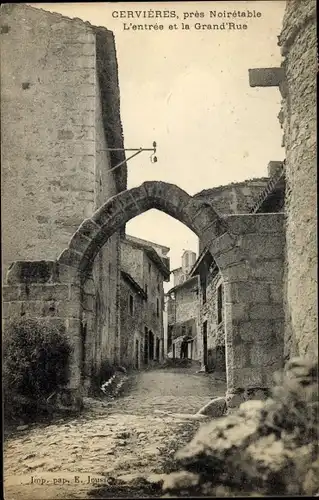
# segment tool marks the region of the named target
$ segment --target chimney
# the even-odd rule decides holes
[[[268,169],[268,177],[273,177],[277,175],[282,171],[283,167],[283,162],[281,161],[270,161],[268,164],[267,171]]]

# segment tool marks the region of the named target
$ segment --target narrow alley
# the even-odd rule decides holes
[[[71,420],[62,419],[49,425],[35,426],[19,431],[7,439],[4,449],[6,467],[5,488],[7,500],[84,498],[91,494],[96,485],[107,485],[122,478],[126,481],[139,475],[164,473],[163,464],[172,457],[177,448],[187,441],[206,417],[193,416],[199,409],[213,397],[225,394],[225,380],[211,377],[212,375],[196,373],[194,368],[155,369],[130,375],[122,396],[112,401],[87,399],[87,410],[80,416]]]

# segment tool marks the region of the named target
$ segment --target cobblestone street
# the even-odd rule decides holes
[[[32,426],[7,439],[4,449],[5,471],[5,499],[10,500],[85,498],[95,484],[104,482],[110,477],[117,478],[138,472],[160,474],[163,470],[163,463],[174,450],[193,433],[203,419],[192,416],[213,397],[225,394],[225,381],[206,374],[197,374],[191,369],[170,369],[152,370],[135,374],[129,377],[128,386],[122,396],[111,402],[87,399],[88,410],[80,417],[69,420],[61,420],[45,426]]]

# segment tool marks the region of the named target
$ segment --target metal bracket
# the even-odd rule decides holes
[[[134,151],[135,153],[133,154],[128,158],[124,160],[120,163],[108,171],[109,172],[113,171],[123,165],[128,161],[139,154],[144,151],[152,151],[152,153],[150,157],[150,161],[153,163],[157,163],[157,157],[155,156],[156,152],[156,149],[157,145],[155,141],[153,143],[153,147],[151,148],[109,148],[105,150],[108,151]]]

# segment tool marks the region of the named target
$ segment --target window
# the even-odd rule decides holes
[[[217,323],[219,324],[222,322],[223,318],[223,313],[222,315],[223,309],[223,288],[222,284],[220,284],[217,289]]]
[[[156,312],[158,318],[159,316],[159,300],[157,297],[156,302]]]
[[[133,296],[131,295],[129,295],[129,309],[130,315],[133,315],[134,309],[134,303]]]
[[[160,285],[158,282],[157,287],[158,292],[160,292]]]
[[[151,272],[151,263],[148,263],[148,270],[150,274]]]

